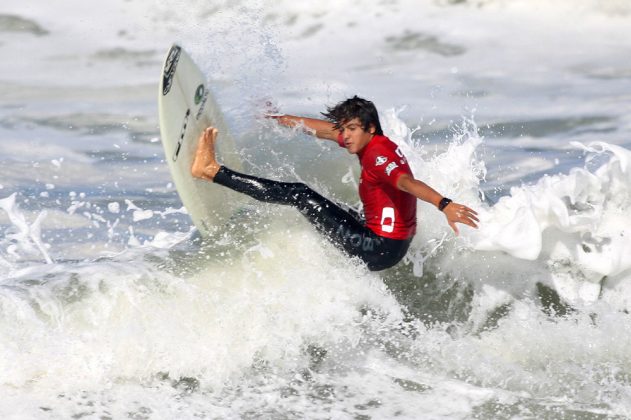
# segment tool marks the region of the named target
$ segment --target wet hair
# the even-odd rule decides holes
[[[340,130],[342,125],[355,118],[358,118],[364,131],[368,132],[371,125],[375,126],[375,134],[383,135],[383,133],[376,108],[372,102],[356,96],[355,96],[339,103],[332,107],[327,107],[327,112],[321,113],[326,119],[334,124],[335,129]]]

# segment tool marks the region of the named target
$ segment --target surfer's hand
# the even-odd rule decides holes
[[[476,228],[479,221],[477,217],[477,212],[476,212],[468,207],[455,202],[451,202],[443,209],[443,213],[444,213],[448,221],[449,226],[453,229],[457,236],[459,234],[459,230],[455,223],[460,223]]]
[[[282,114],[272,115],[268,114],[265,118],[273,119],[277,121],[277,123],[283,126],[291,128],[300,127],[304,127],[303,121],[299,120],[295,117]],[[311,130],[305,129],[308,134],[312,134]]]
[[[289,126],[290,126],[290,121],[285,114],[273,114],[265,113],[265,118],[269,119],[273,119],[277,121],[280,125]]]

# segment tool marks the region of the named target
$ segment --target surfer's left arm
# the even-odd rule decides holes
[[[441,202],[445,197],[423,182],[416,179],[412,176],[408,174],[401,174],[397,181],[397,188],[414,196],[419,199],[434,205],[439,208]],[[446,217],[449,225],[457,235],[459,231],[455,223],[461,223],[476,228],[479,221],[477,217],[477,212],[464,205],[454,202],[449,202],[442,210]]]

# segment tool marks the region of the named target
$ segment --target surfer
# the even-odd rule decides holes
[[[426,184],[414,178],[407,161],[400,149],[383,134],[376,108],[370,101],[355,96],[327,109],[324,120],[287,115],[269,116],[282,125],[290,127],[301,126],[309,133],[321,139],[335,141],[350,153],[358,156],[362,169],[360,179],[359,193],[364,209],[363,216],[349,209],[345,209],[329,200],[302,183],[279,182],[243,174],[233,171],[217,162],[214,149],[217,133],[215,128],[209,127],[200,136],[191,172],[194,177],[207,180],[246,194],[259,201],[294,206],[326,237],[335,245],[351,256],[361,258],[370,270],[377,271],[394,266],[405,256],[416,230],[416,200],[420,199],[432,204],[444,213],[451,228],[458,234],[457,222],[477,228],[477,213],[468,207],[444,197]]]

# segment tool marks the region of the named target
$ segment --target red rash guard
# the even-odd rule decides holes
[[[364,207],[366,226],[378,235],[391,239],[402,240],[412,237],[416,231],[416,198],[412,195],[398,189],[397,184],[398,178],[404,174],[412,175],[411,169],[399,148],[393,142],[383,135],[375,135],[358,155],[362,169],[360,178],[359,195]],[[344,146],[341,134],[338,138],[338,143],[342,148]]]

